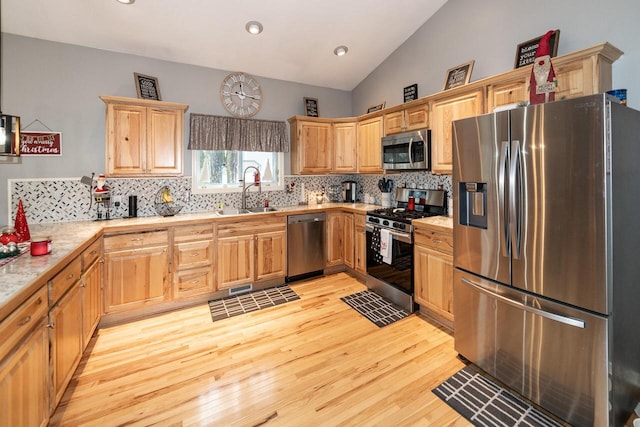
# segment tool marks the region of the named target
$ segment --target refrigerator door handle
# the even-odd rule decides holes
[[[498,183],[498,223],[501,224],[502,229],[500,233],[500,242],[502,249],[502,254],[505,258],[510,256],[509,239],[509,230],[508,223],[506,220],[506,208],[505,204],[506,190],[506,179],[507,167],[509,160],[509,145],[508,141],[502,141],[499,160]]]
[[[521,259],[521,221],[520,217],[521,213],[520,204],[522,199],[521,188],[521,148],[518,140],[513,140],[511,146],[511,153],[509,172],[509,222],[513,259]]]
[[[479,284],[473,282],[466,278],[461,278],[461,281],[465,284],[474,288],[480,292],[488,295],[509,305],[519,308],[523,310],[540,316],[555,321],[571,326],[583,329],[585,328],[585,322],[582,320],[554,313],[530,306],[518,301],[516,301],[492,291]]]

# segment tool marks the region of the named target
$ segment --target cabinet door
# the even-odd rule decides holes
[[[425,128],[428,126],[428,104],[421,105],[412,107],[405,110],[405,130],[409,131],[411,130]]]
[[[453,260],[452,256],[418,245],[414,245],[414,261],[415,297],[417,302],[422,305],[429,311],[446,320],[453,323]]]
[[[327,253],[326,262],[327,267],[344,264],[344,216],[338,212],[328,212],[326,219],[326,249]]]
[[[105,253],[106,274],[105,311],[107,313],[125,310],[164,301],[169,298],[168,287],[168,246],[157,246],[144,248],[111,252]]]
[[[299,153],[300,159],[301,173],[326,173],[331,172],[332,166],[331,133],[331,125],[326,123],[300,122],[298,131],[301,148]]]
[[[146,173],[165,175],[181,175],[183,170],[182,152],[183,152],[182,142],[183,138],[183,113],[181,110],[159,109],[149,108],[147,111],[147,162]]]
[[[279,278],[284,278],[286,274],[286,232],[282,231],[273,231],[275,232],[260,233],[256,235],[256,256],[255,281],[261,281]]]
[[[483,114],[484,110],[484,99],[483,90],[477,90],[466,94],[460,95],[450,98],[441,99],[433,102],[431,109],[432,117],[431,121],[432,137],[432,172],[439,174],[452,174],[452,121]]]
[[[358,123],[358,133],[357,137],[358,143],[358,171],[362,173],[382,173],[381,138],[383,134],[383,117],[381,116]]]
[[[252,282],[255,276],[255,243],[254,234],[230,237],[218,238],[217,249],[217,263],[218,289],[225,289],[234,287]]]
[[[49,343],[48,330],[44,327],[45,322],[41,320],[39,325],[17,349],[15,353],[0,364],[0,401],[2,405],[0,412],[0,426],[44,426],[48,425],[50,409],[49,400],[50,389],[49,352]]]
[[[339,173],[348,173],[357,171],[357,154],[356,150],[357,140],[357,127],[356,123],[335,123],[333,129],[333,150],[334,156],[333,171]]]
[[[100,320],[102,312],[102,260],[96,260],[85,272],[82,276],[82,289],[83,311],[82,316],[83,322],[83,350],[87,346]]]
[[[80,360],[83,350],[82,295],[79,281],[68,292],[49,312],[50,328],[52,378],[51,405],[52,409],[56,407],[64,392]]]
[[[355,258],[354,235],[355,231],[354,220],[354,215],[350,213],[343,213],[344,220],[343,239],[344,244],[343,253],[344,263],[347,267],[351,268],[355,268]]]
[[[385,134],[388,135],[401,132],[405,129],[404,110],[403,110],[391,113],[384,114],[384,126]]]
[[[501,83],[489,86],[488,91],[488,106],[487,111],[492,111],[497,107],[529,101],[528,83],[528,79],[523,78],[513,82]]]
[[[365,215],[359,214],[354,214],[355,232],[354,236],[355,242],[354,246],[355,258],[355,270],[360,273],[366,274],[366,254],[367,250],[366,241],[366,219]]]
[[[593,94],[592,86],[594,79],[594,70],[589,67],[584,67],[583,61],[575,61],[564,65],[554,67],[558,84],[555,99],[558,100],[566,98],[573,98]],[[589,65],[590,61],[584,61]]]
[[[146,130],[147,126],[146,119],[146,107],[115,105],[109,105],[107,109],[107,145],[106,149],[107,163],[106,173],[109,175],[142,174],[146,167]]]

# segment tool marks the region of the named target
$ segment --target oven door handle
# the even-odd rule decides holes
[[[412,235],[409,233],[404,233],[391,230],[389,230],[389,232],[393,238],[393,239],[401,241],[407,243],[411,244],[413,243],[412,239]],[[369,224],[366,224],[365,229],[370,232],[374,232],[374,226]]]

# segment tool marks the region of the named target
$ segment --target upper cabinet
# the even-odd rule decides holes
[[[310,120],[301,119],[297,116],[289,119],[291,136],[291,170],[293,174],[308,174],[327,173],[332,172],[332,126],[330,121]]]
[[[452,121],[475,116],[484,113],[484,91],[482,88],[459,94],[440,98],[431,102],[431,139],[432,161],[432,172],[436,174],[451,174],[453,165],[452,146]]]
[[[357,172],[357,124],[354,120],[347,122],[337,122],[333,124],[333,172],[338,173],[353,173]]]
[[[358,172],[363,173],[382,173],[381,139],[383,135],[383,116],[374,117],[358,122],[357,127],[358,155]]]
[[[412,105],[397,111],[391,111],[384,114],[384,129],[386,135],[417,129],[426,128],[428,125],[428,105],[426,102],[422,102],[417,105]]]
[[[110,176],[181,176],[183,172],[183,156],[184,114],[189,105],[150,100],[100,96],[106,105],[106,174]]]

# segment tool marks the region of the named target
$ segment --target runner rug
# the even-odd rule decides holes
[[[379,327],[383,327],[408,316],[410,314],[377,294],[369,290],[365,290],[354,294],[343,297],[340,299],[366,318]]]
[[[274,287],[234,296],[230,296],[219,299],[208,301],[213,321],[215,321],[274,306],[299,299],[299,296],[287,285],[280,285]]]

